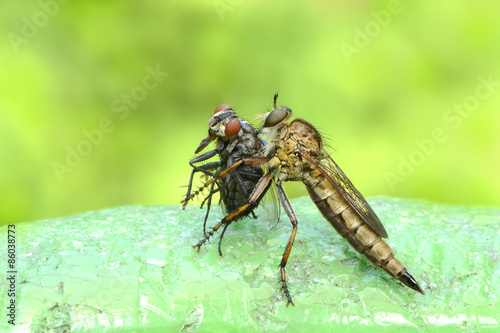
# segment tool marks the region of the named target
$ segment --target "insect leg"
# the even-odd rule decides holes
[[[245,178],[253,180],[257,180],[260,179],[261,176],[260,175],[253,172],[243,171],[238,171],[238,174],[241,176],[245,176]]]
[[[201,166],[197,166],[196,169],[193,169],[190,178],[186,195],[186,199],[184,200],[190,200],[193,196],[189,193],[191,192],[193,179],[196,172],[201,171],[206,174],[213,177],[213,173],[209,172],[208,170],[216,169],[220,167],[220,162],[212,162]]]
[[[247,203],[235,211],[225,217],[209,232],[205,236],[199,243],[193,246],[193,248],[197,248],[198,253],[203,244],[222,226],[228,225],[232,222],[238,220],[242,216],[249,210],[253,210],[258,204],[269,188],[272,183],[272,179],[273,175],[270,171],[260,178],[251,194],[250,195]]]
[[[244,183],[242,176],[244,176],[246,179],[258,181],[260,179],[261,175],[255,173],[238,170],[232,173],[238,182],[239,188],[247,198],[249,195]]]
[[[187,202],[194,196],[191,196],[191,191],[193,179],[195,172],[202,172],[212,177],[215,175],[208,170],[214,170],[220,167],[220,161],[207,163],[203,165],[198,166],[193,163],[198,163],[206,160],[216,155],[216,150],[212,150],[201,155],[196,157],[189,161],[190,166],[193,168],[190,178],[186,195],[186,199],[182,201],[182,203]],[[183,208],[186,207],[184,203]]]
[[[215,183],[214,182],[211,186],[210,193],[208,197],[207,207],[206,214],[204,219],[203,230],[204,235],[206,236],[206,224],[209,214],[211,206],[211,202],[213,193],[213,188],[215,185]],[[205,199],[202,203],[202,207],[205,201]]]
[[[224,234],[227,228],[231,223],[233,221],[230,221],[224,225],[224,228],[219,238],[218,248],[219,254],[222,258],[222,255],[221,246]],[[238,171],[234,171],[235,177],[236,177],[240,179],[242,188],[242,191],[244,191],[245,197],[249,197],[243,183],[243,181],[240,177],[240,173]],[[263,193],[258,195],[258,198],[255,200],[257,204],[263,196],[267,191],[265,188]],[[248,208],[252,210],[251,214],[252,213],[254,218],[257,218],[253,210],[253,208]],[[260,176],[256,178],[260,180]],[[256,188],[260,185],[256,184]],[[236,220],[240,217],[238,217],[234,219]]]
[[[232,172],[228,173],[224,180],[223,185],[231,184],[230,183],[234,174],[236,177],[237,182],[238,182],[237,171],[238,173],[237,169],[234,169]],[[232,156],[229,156],[227,162],[226,167],[231,166],[234,164],[234,160]],[[247,197],[248,199],[248,193],[245,188],[244,190],[243,188],[243,193],[246,199]]]
[[[219,238],[218,246],[219,256],[222,257],[222,253],[221,248],[222,240],[225,232],[227,228],[231,223],[231,222],[225,224],[222,232]]]
[[[242,164],[265,164],[270,160],[266,157],[248,157],[250,158],[245,158],[238,161],[234,163],[229,167],[221,171],[217,174],[211,179],[204,184],[196,191],[190,195],[186,197],[186,199],[182,201],[183,207],[185,207],[190,199],[197,195],[210,185],[218,180],[223,177],[237,167]]]
[[[190,166],[197,171],[200,171],[205,173],[211,176],[214,174],[207,172],[200,167],[194,164],[210,159],[217,154],[217,151],[216,150],[212,150],[195,157],[195,158],[189,161]]]
[[[218,187],[219,188],[213,189],[216,183],[212,183],[210,189],[209,193],[203,200],[200,206],[200,209],[203,208],[203,207],[207,201],[209,199],[211,203],[211,198],[214,194],[218,192],[222,189],[223,185]]]
[[[247,179],[255,180],[259,180],[261,176],[260,175],[255,173],[256,172],[250,172],[242,170],[238,170],[234,172],[233,173],[235,178],[238,183],[238,186],[241,191],[245,197],[246,198],[248,198],[248,192],[245,186],[245,184],[242,177],[243,176]],[[252,210],[251,214],[254,219],[258,218],[257,217],[257,216],[253,210]]]
[[[285,268],[287,264],[289,258],[296,234],[297,230],[297,219],[292,207],[281,185],[281,181],[277,181],[276,186],[278,196],[283,206],[283,207],[289,218],[293,228],[292,233],[287,244],[280,264],[282,289],[284,293],[287,298],[287,307],[290,303],[294,307],[287,285],[286,274]]]

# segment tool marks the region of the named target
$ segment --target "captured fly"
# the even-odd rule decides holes
[[[194,154],[198,154],[214,140],[216,140],[216,148],[193,158],[189,163],[193,169],[190,178],[186,197],[182,202],[184,206],[205,187],[191,193],[194,174],[199,171],[211,177],[217,176],[218,172],[227,168],[244,158],[262,154],[264,150],[264,143],[257,135],[251,124],[238,117],[230,105],[222,104],[216,108],[214,114],[209,121],[208,136],[202,140]],[[263,174],[262,169],[258,166],[244,164],[234,169],[224,177],[210,184],[210,191],[201,204],[207,203],[207,210],[204,221],[203,230],[206,237],[206,225],[210,210],[212,197],[215,193],[220,192],[223,209],[226,215],[236,210],[248,202],[248,197]],[[219,161],[209,162],[200,165],[196,163],[205,162],[216,155],[219,157]],[[252,208],[239,216],[242,217],[252,214],[252,218],[256,218]],[[221,242],[228,224],[224,228],[219,240],[219,253],[221,256]]]

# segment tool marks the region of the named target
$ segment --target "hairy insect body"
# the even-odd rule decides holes
[[[225,103],[216,108],[214,115],[209,121],[209,128],[208,135],[200,144],[194,153],[198,154],[214,140],[216,140],[216,148],[196,157],[189,162],[193,169],[189,183],[186,197],[182,202],[184,208],[190,200],[201,192],[205,187],[191,193],[191,188],[195,172],[202,172],[211,177],[242,159],[260,154],[264,148],[264,143],[258,136],[250,123],[238,117],[232,108]],[[251,165],[243,165],[227,175],[221,182],[212,182],[210,192],[203,202],[208,201],[207,214],[205,218],[205,225],[208,217],[212,195],[220,191],[223,211],[227,214],[232,212],[248,202],[248,197],[263,174],[263,170],[259,166]],[[200,166],[195,164],[206,161],[217,155],[220,161],[206,163]],[[254,213],[250,210],[245,212],[245,216],[251,213],[255,217]],[[216,183],[218,187],[214,189]]]
[[[283,126],[280,131],[286,133],[283,137],[272,141],[271,145],[276,155],[269,162],[272,168],[280,164],[279,172],[275,177],[282,181],[300,180],[305,184],[310,196],[324,217],[342,237],[346,239],[353,248],[364,256],[376,266],[381,268],[394,278],[399,279],[413,289],[422,292],[418,285],[407,271],[405,267],[395,256],[391,249],[378,233],[371,228],[344,198],[325,175],[326,169],[320,170],[321,166],[329,162],[325,160],[328,156],[323,147],[321,136],[313,126],[301,119],[296,119],[287,126]],[[320,163],[313,163],[304,156],[312,157]]]
[[[256,135],[253,127],[247,121],[240,119],[241,129],[235,138],[221,137],[218,138],[216,149],[221,161],[223,168],[229,167],[235,162],[244,158],[254,156],[260,153],[263,148],[263,143]],[[235,176],[229,175],[226,180],[226,184],[221,187],[221,198],[225,208],[226,213],[231,213],[248,202],[248,196],[254,188],[257,182],[263,174],[263,171],[258,167],[251,165],[243,165],[238,168],[239,179]]]
[[[184,208],[189,201],[208,187],[209,193],[202,202],[201,207],[207,202],[207,207],[203,227],[204,239],[194,246],[199,250],[201,245],[213,235],[214,228],[209,232],[205,231],[210,210],[212,198],[215,193],[219,192],[224,213],[227,215],[232,213],[248,203],[250,194],[254,191],[259,180],[263,177],[264,172],[260,165],[241,164],[242,159],[261,155],[264,149],[265,143],[258,137],[256,132],[250,123],[238,117],[230,105],[222,104],[216,108],[214,114],[209,121],[209,128],[207,137],[203,139],[195,152],[196,155],[206,148],[212,141],[216,140],[216,148],[195,157],[189,163],[193,169],[191,175],[186,196],[182,202]],[[191,192],[194,174],[199,171],[212,178],[196,191]],[[238,213],[238,218],[249,216],[256,218],[254,211],[262,198],[260,196],[252,207]],[[219,255],[222,255],[221,246],[224,233],[232,221],[225,223],[219,239]],[[229,172],[223,177],[218,177],[223,171],[239,161],[241,165]],[[220,161],[210,162],[205,162],[217,155]],[[206,163],[197,165],[202,162]]]

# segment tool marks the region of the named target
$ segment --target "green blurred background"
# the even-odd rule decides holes
[[[1,186],[0,217],[1,224],[47,218],[127,204],[179,204],[190,174],[188,163],[200,141],[206,136],[208,120],[217,104],[230,103],[240,115],[254,123],[254,116],[270,108],[274,92],[280,91],[279,104],[290,106],[295,114],[316,125],[329,140],[334,158],[365,197],[384,195],[403,198],[420,198],[444,203],[499,206],[500,200],[500,130],[500,3],[492,1],[475,2],[450,0],[439,2],[397,1],[196,1],[71,1],[43,0],[39,2],[11,2],[1,12],[0,182]],[[287,187],[291,197],[307,194],[300,184],[291,184]]]

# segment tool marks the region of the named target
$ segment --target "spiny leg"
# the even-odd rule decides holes
[[[229,222],[225,224],[222,232],[219,238],[218,249],[220,257],[224,256],[222,255],[221,246],[224,234],[227,228],[231,223],[233,221],[229,221]],[[244,193],[245,197],[249,197],[248,193],[245,188],[242,180],[238,171],[235,171],[234,174],[238,181],[241,187],[241,189]],[[265,188],[263,193],[258,195],[258,199],[257,197],[256,202],[257,204],[263,196],[267,190]],[[252,214],[254,219],[257,218],[252,208],[251,214]],[[235,220],[239,219],[239,217],[238,216]],[[258,179],[260,180],[260,176]],[[258,186],[256,183],[256,187]],[[222,186],[218,189],[222,188]],[[270,174],[269,177],[271,176]],[[213,183],[212,186],[213,188]]]
[[[190,166],[193,168],[190,178],[186,195],[185,199],[180,203],[185,203],[183,206],[184,209],[189,200],[194,197],[191,193],[192,185],[195,172],[202,172],[206,175],[212,177],[215,175],[209,170],[215,170],[220,167],[221,164],[220,161],[212,162],[207,163],[200,166],[195,165],[194,163],[198,163],[209,159],[215,155],[217,151],[213,150],[196,157],[189,161]]]
[[[226,181],[214,190],[214,187],[217,182],[215,182],[210,185],[210,189],[209,193],[203,200],[199,208],[203,208],[204,204],[207,203],[207,209],[204,220],[203,228],[203,232],[206,237],[206,225],[211,207],[212,197],[215,193],[220,192],[223,187],[227,185],[229,178]],[[250,197],[245,187],[242,179],[240,173],[236,170],[234,170],[234,175],[237,180],[241,190],[242,190],[245,197]],[[224,232],[227,227],[227,225],[223,231],[220,238],[222,239]],[[256,218],[256,214],[252,211],[253,218]],[[219,253],[221,253],[220,248],[220,240],[219,243]],[[194,169],[191,178],[191,180],[195,171]],[[261,179],[258,176],[256,180]],[[189,186],[191,188],[191,181]],[[187,192],[189,193],[190,188]],[[231,175],[229,173],[228,177]],[[254,176],[254,174],[251,175]]]
[[[293,228],[291,235],[285,249],[280,265],[282,290],[287,298],[287,307],[290,303],[293,307],[294,305],[292,299],[287,286],[286,272],[285,270],[294,241],[296,235],[297,229],[297,219],[292,207],[281,185],[281,181],[278,181],[276,185],[277,193],[283,207],[289,218]]]
[[[206,182],[194,192],[188,196],[182,201],[181,202],[184,208],[187,205],[188,201],[200,193],[206,188],[218,180],[232,170],[243,163],[241,159],[228,168],[224,170],[223,170],[217,174],[212,178]]]
[[[211,231],[205,234],[204,238],[198,242],[195,246],[194,244],[193,248],[197,248],[197,252],[199,252],[201,248],[201,247],[220,227],[226,223],[226,220],[225,222],[224,219],[222,221],[218,223],[215,227],[213,227]]]
[[[218,180],[223,177],[237,167],[242,164],[263,164],[267,163],[269,159],[266,157],[248,157],[250,158],[245,158],[238,161],[233,164],[229,167],[221,171],[217,174],[211,179],[202,185],[198,190],[186,197],[186,199],[182,201],[183,207],[187,206],[188,201],[197,195],[210,185]]]
[[[211,199],[214,194],[218,192],[222,189],[224,185],[220,186],[214,190],[215,189],[213,189],[216,183],[212,183],[210,189],[209,193],[203,200],[200,206],[200,208],[201,210],[207,201],[207,199],[209,203],[207,203],[207,206],[210,202],[211,204]]]
[[[206,214],[204,220],[203,229],[203,233],[206,237],[206,225],[209,214],[210,211],[213,192],[213,188],[215,184],[214,182],[211,186],[210,191],[210,193],[208,197],[207,207]],[[202,207],[206,199],[202,202],[200,209]]]
[[[193,178],[195,172],[202,172],[207,175],[211,176],[215,175],[209,170],[214,170],[220,167],[220,161],[212,162],[207,163],[200,166],[194,164],[197,163],[202,162],[207,160],[211,158],[217,154],[216,150],[212,150],[196,157],[189,161],[190,166],[193,168],[193,172],[192,172],[189,184],[190,189]]]
[[[246,172],[242,170],[236,170],[230,174],[226,179],[226,183],[229,183],[230,178],[232,174],[234,176],[238,185],[239,189],[243,194],[245,198],[249,198],[249,194],[246,187],[244,182],[242,176],[244,176],[249,179],[257,181],[260,179],[261,175],[257,175],[254,173]],[[227,165],[231,166],[235,163],[234,162],[232,157],[229,157]]]
[[[211,237],[214,235],[214,234],[221,226],[228,225],[232,222],[237,220],[243,216],[247,211],[252,210],[256,207],[269,188],[272,183],[271,181],[273,176],[271,172],[268,172],[260,178],[251,194],[250,195],[247,203],[239,208],[235,211],[225,217],[209,232],[205,236],[199,243],[193,246],[193,248],[197,248],[198,253],[203,244]]]
[[[225,232],[227,228],[231,223],[231,222],[225,224],[222,232],[219,238],[218,248],[219,254],[220,257],[224,256],[222,255],[221,246],[223,237]]]
[[[259,180],[261,176],[257,174],[251,172],[247,172],[238,170],[234,172],[240,189],[243,193],[244,196],[247,197],[249,196],[243,181],[242,176],[245,176],[245,178],[258,181]],[[252,210],[251,214],[254,219],[257,219],[257,216],[253,210]]]
[[[195,163],[197,163],[205,161],[211,158],[217,154],[217,150],[212,150],[197,156],[191,160],[189,162],[190,165],[194,170],[202,172],[210,176],[213,176],[213,173],[209,172],[209,170],[214,169],[220,166],[220,162],[212,162],[199,166],[195,165]],[[213,166],[208,166],[211,165]]]

